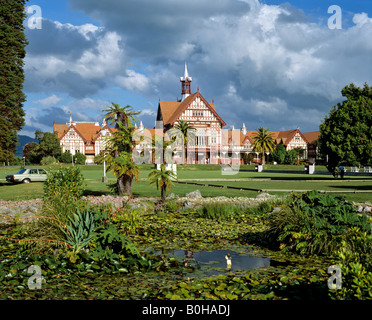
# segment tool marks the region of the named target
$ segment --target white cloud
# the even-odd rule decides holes
[[[115,82],[121,87],[127,90],[132,91],[137,91],[144,92],[148,90],[150,85],[150,81],[145,75],[135,72],[137,71],[132,70],[128,70],[126,76],[117,76]]]
[[[33,92],[48,91],[63,91],[75,97],[83,97],[97,92],[105,87],[112,81],[111,77],[118,75],[125,71],[125,57],[123,48],[122,37],[115,32],[111,32],[90,24],[79,26],[74,26],[70,24],[62,24],[58,22],[47,21],[42,32],[48,35],[43,41],[43,34],[34,33],[30,37],[31,46],[25,60],[26,81],[25,85],[25,89]],[[49,35],[55,33],[59,41],[55,42],[62,50],[50,50],[47,41],[57,41],[49,39]],[[45,47],[44,52],[39,48]],[[34,45],[38,42],[38,46]]]
[[[353,23],[354,23],[358,26],[362,26],[367,23],[372,23],[372,19],[368,17],[368,14],[363,12],[359,14],[355,14],[353,18]]]
[[[32,102],[35,104],[40,104],[41,106],[48,107],[52,106],[56,104],[62,100],[63,100],[62,98],[57,96],[58,95],[53,94],[53,95],[48,97],[44,99],[39,100]]]
[[[263,4],[256,0],[220,0],[212,3],[208,0],[191,0],[187,2],[163,0],[152,1],[144,0],[129,1],[70,0],[71,5],[101,22],[102,27],[89,24],[79,26],[49,22],[42,32],[56,34],[56,40],[43,34],[45,41],[31,50],[26,59],[27,85],[29,90],[40,91],[45,90],[66,92],[81,101],[81,110],[88,110],[89,101],[83,101],[105,89],[118,86],[135,94],[143,94],[149,97],[175,100],[180,94],[179,77],[183,71],[183,63],[187,61],[190,73],[193,78],[192,89],[199,87],[208,100],[214,98],[217,110],[227,123],[249,118],[252,123],[261,121],[275,121],[297,127],[300,114],[312,114],[302,118],[312,126],[323,117],[340,98],[340,89],[352,82],[361,85],[365,82],[372,83],[372,44],[370,37],[372,30],[372,19],[365,13],[355,14],[353,18],[354,26],[340,30],[329,30],[324,23],[309,22],[304,12],[288,4],[276,6]],[[50,41],[58,48],[53,51]]]
[[[141,115],[145,115],[156,116],[157,113],[153,110],[149,109],[145,109],[141,110]]]

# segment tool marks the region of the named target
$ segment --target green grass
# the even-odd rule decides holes
[[[264,172],[258,173],[254,171],[254,166],[241,166],[241,170],[233,175],[224,175],[218,165],[181,165],[177,167],[179,181],[198,184],[186,184],[176,183],[168,193],[174,193],[182,197],[187,193],[198,189],[204,197],[224,196],[229,197],[256,197],[259,189],[274,194],[281,195],[286,194],[290,191],[322,190],[340,195],[345,195],[348,200],[359,202],[372,201],[372,176],[346,176],[346,180],[335,180],[330,174],[326,174],[325,167],[318,166],[317,170],[323,174],[310,175],[303,173],[291,173],[295,171],[302,171],[304,166],[279,166],[267,165]],[[43,196],[43,183],[38,183],[12,185],[5,182],[5,175],[17,172],[21,167],[0,167],[0,200],[16,200],[40,198]],[[80,166],[87,185],[85,195],[96,195],[109,194],[110,190],[107,184],[101,182],[103,174],[103,166]],[[140,168],[139,181],[133,184],[133,194],[138,197],[160,197],[160,192],[146,180],[153,165],[142,165]],[[112,173],[108,173],[109,183],[114,183],[116,179]],[[209,186],[210,184],[223,186],[223,188]],[[239,190],[239,188],[249,188],[253,190]],[[49,171],[53,166],[43,167]],[[278,174],[278,170],[287,172]]]

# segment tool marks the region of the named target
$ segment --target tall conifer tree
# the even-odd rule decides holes
[[[18,140],[18,132],[24,125],[24,115],[23,104],[27,98],[23,92],[24,74],[24,60],[26,53],[25,48],[27,44],[23,23],[26,17],[25,6],[27,0],[0,0],[0,161],[11,161],[14,157]]]

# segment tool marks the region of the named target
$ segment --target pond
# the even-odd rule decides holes
[[[206,275],[215,275],[230,271],[235,272],[239,271],[252,270],[259,268],[264,268],[269,267],[271,263],[271,259],[262,255],[255,254],[248,252],[240,252],[232,250],[197,251],[172,249],[172,250],[167,249],[155,250],[148,250],[152,253],[158,255],[167,255],[176,259],[179,264],[184,267],[187,273],[198,271]],[[228,265],[227,257],[228,253],[230,255],[231,265]]]

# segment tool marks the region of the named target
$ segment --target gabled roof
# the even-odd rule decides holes
[[[295,130],[282,131],[278,132],[278,134],[275,139],[277,144],[279,144],[281,143],[287,146],[297,133],[299,133],[303,140],[307,143],[308,143],[308,141],[304,135],[298,130],[300,129],[293,129]]]
[[[239,137],[239,143],[241,146],[248,142],[252,143],[252,142],[251,138],[247,135],[245,135],[239,130],[234,130],[235,134],[234,136],[233,134],[233,130],[228,130],[227,133],[227,137],[228,141],[226,142],[231,143],[233,139],[233,136],[235,140],[236,139],[236,135],[238,131]]]
[[[76,123],[69,126],[69,125],[54,124],[53,127],[53,132],[57,132],[57,136],[60,140],[71,130],[69,129],[74,129],[84,141],[84,142],[88,142],[89,141],[94,142],[96,139],[98,135],[101,130],[101,126],[96,126],[95,123]]]
[[[218,114],[215,109],[214,103],[208,103],[200,93],[196,91],[196,93],[189,95],[186,99],[181,102],[180,101],[176,102],[169,102],[159,101],[158,114],[160,113],[162,117],[164,125],[170,124],[173,125],[181,115],[194,100],[199,97],[210,110],[217,118],[221,122],[222,126],[226,126],[226,124]]]
[[[310,145],[311,144],[316,144],[318,139],[320,136],[320,131],[315,131],[311,132],[303,133],[304,137],[306,138]]]

